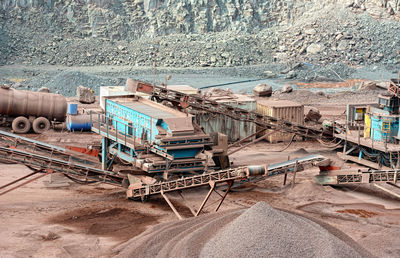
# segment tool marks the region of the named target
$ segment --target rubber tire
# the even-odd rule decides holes
[[[32,124],[33,131],[38,134],[40,134],[50,129],[50,122],[47,118],[43,117],[39,117],[35,119]]]
[[[21,116],[16,118],[15,118],[12,123],[12,128],[15,133],[20,134],[24,134],[28,133],[31,128],[31,124],[28,118]]]

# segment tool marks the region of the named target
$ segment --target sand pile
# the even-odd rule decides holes
[[[277,210],[263,202],[259,202],[229,224],[207,242],[201,252],[200,257],[362,257],[357,251],[316,223],[302,217]]]
[[[262,201],[247,210],[236,210],[216,213],[169,223],[161,224],[148,229],[140,235],[117,247],[114,251],[118,253],[117,257],[354,257],[368,257],[369,255],[353,241],[349,238],[343,241],[318,224],[304,217],[277,210]]]

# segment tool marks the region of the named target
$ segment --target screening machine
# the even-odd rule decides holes
[[[213,158],[216,168],[226,168],[229,163],[226,153],[227,145],[226,136],[219,134],[212,136],[204,133],[195,123],[192,115],[170,108],[139,96],[117,96],[105,98],[105,114],[90,114],[93,125],[92,130],[102,136],[102,161],[103,169],[108,170],[117,159],[124,164],[132,165],[137,174],[159,174],[166,180],[172,173],[201,173],[206,170],[209,158]]]

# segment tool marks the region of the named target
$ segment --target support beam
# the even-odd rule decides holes
[[[215,188],[216,184],[214,181],[210,181],[209,183],[210,187],[210,189],[202,203],[200,207],[195,216],[196,217],[198,216],[204,207],[208,200]]]
[[[285,171],[283,185],[284,187],[286,185],[287,177],[287,172]],[[290,156],[288,156],[288,162],[290,160]]]
[[[394,183],[390,182],[385,182],[388,184],[392,186],[400,189],[400,186]]]
[[[400,194],[394,192],[386,188],[385,188],[382,186],[375,183],[372,185],[380,189],[381,190],[385,191],[387,193],[391,194],[391,195],[400,199]]]
[[[183,200],[185,204],[189,209],[193,215],[194,216],[196,216],[196,212],[192,207],[187,201],[184,197],[182,193],[182,191],[178,191],[179,196],[180,195]]]
[[[230,190],[232,186],[234,181],[232,179],[231,181],[227,181],[228,187],[226,190],[226,191],[218,205],[215,210],[215,212],[217,212],[224,201]]]
[[[265,139],[272,134],[276,133],[278,131],[272,131],[259,138],[251,142],[236,149],[231,151],[227,154],[228,156],[233,154],[243,149],[244,148],[254,144],[260,141]]]
[[[102,170],[107,170],[108,160],[108,139],[105,137],[103,137],[102,140],[102,167],[101,165]]]
[[[295,185],[296,174],[298,169],[298,161],[297,159],[295,165],[294,169],[293,178],[291,188],[293,189]]]
[[[165,191],[161,191],[162,198],[163,197],[166,201],[167,203],[173,211],[178,218],[180,220],[184,219],[182,217],[176,209],[172,203],[164,192]]]
[[[0,187],[0,189],[2,189],[14,184],[33,175],[37,174],[40,171],[36,171],[34,172],[33,172],[27,175],[13,181]]]
[[[0,192],[0,196],[1,196],[18,188],[30,183],[39,179],[52,173],[53,173],[53,170],[49,169],[48,169],[46,173],[43,174],[29,180],[12,188],[1,193]]]
[[[253,137],[254,137],[259,134],[263,132],[269,128],[264,128],[260,130],[240,140],[228,146],[228,149],[244,142],[245,142]]]
[[[349,154],[356,149],[356,146],[352,146],[349,150],[345,150],[344,154],[345,153],[347,156]]]
[[[379,167],[379,165],[377,163],[360,158],[362,159],[360,159],[357,157],[352,156],[344,154],[340,152],[337,152],[338,157],[346,161],[346,160],[351,161],[355,163],[363,165],[374,169],[383,170],[391,170],[391,168],[385,166]]]

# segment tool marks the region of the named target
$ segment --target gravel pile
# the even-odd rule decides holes
[[[140,235],[130,240],[114,249],[117,258],[135,257],[249,257],[370,257],[368,253],[357,245],[353,240],[334,229],[330,228],[334,235],[320,225],[302,217],[273,209],[263,201],[246,210],[233,210],[209,214],[198,217],[156,225],[148,229]],[[345,239],[346,243],[340,239]]]
[[[117,247],[114,251],[117,253],[116,258],[125,258],[136,257],[140,258],[169,257],[198,257],[202,246],[216,233],[218,229],[229,223],[241,214],[243,210],[234,210],[232,211],[215,213],[168,223],[160,224],[150,228],[138,236]]]
[[[264,202],[259,202],[229,224],[213,237],[204,247],[201,252],[200,257],[362,257],[362,255],[319,225],[305,218],[274,209]]]
[[[26,88],[34,91],[42,87],[46,87],[52,90],[50,92],[57,92],[66,96],[75,96],[76,92],[76,89],[79,85],[91,88],[95,91],[95,95],[99,95],[99,90],[100,86],[107,86],[124,85],[126,79],[120,78],[116,78],[106,77],[74,71],[64,71],[52,76],[44,73],[31,79],[21,83],[20,89]]]

